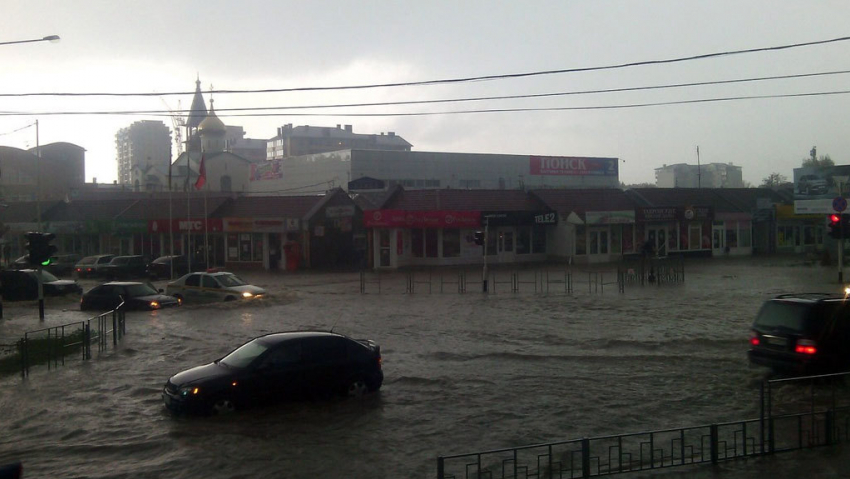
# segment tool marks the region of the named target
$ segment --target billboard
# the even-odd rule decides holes
[[[794,169],[794,197],[795,213],[800,214],[808,214],[817,213],[830,214],[836,211],[833,207],[832,200],[840,196],[848,197],[850,192],[850,165],[838,165],[825,167],[803,167]]]
[[[618,158],[569,157],[541,156],[529,156],[529,171],[531,175],[566,176],[618,176]]]

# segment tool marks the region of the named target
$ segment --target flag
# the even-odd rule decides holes
[[[204,157],[203,154],[200,161],[199,170],[199,175],[194,185],[196,190],[201,189],[204,185],[206,181],[206,174]]]

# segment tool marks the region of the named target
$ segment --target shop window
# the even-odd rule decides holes
[[[815,245],[815,237],[814,232],[812,226],[803,226],[803,245]]]
[[[547,247],[546,229],[545,226],[532,226],[532,253],[537,254],[541,254],[546,253]]]
[[[438,257],[438,230],[431,228],[425,230],[425,249],[426,257],[430,258],[434,258]]]
[[[633,224],[627,224],[622,226],[622,253],[631,253],[635,251],[634,244],[634,229],[635,229]]]
[[[383,229],[379,231],[379,250],[380,266],[385,267],[389,267],[391,263],[390,252],[391,254],[390,239],[390,234],[389,230]]]
[[[619,225],[612,225],[610,233],[610,249],[612,254],[620,254],[622,251],[621,247],[622,235],[622,227]]]
[[[442,249],[443,251],[442,256],[445,258],[458,257],[460,254],[460,230],[456,229],[444,229],[442,232]]]
[[[424,233],[423,229],[410,229],[411,243],[411,251],[413,257],[420,258],[424,256]]]
[[[251,258],[251,234],[239,234],[239,261],[249,262]]]
[[[587,254],[586,243],[587,243],[586,234],[586,230],[585,226],[581,225],[577,225],[575,229],[575,255],[583,255]]]
[[[696,250],[700,249],[702,240],[701,237],[701,226],[697,224],[695,225],[691,225],[689,231],[689,242],[688,240],[690,250]]]
[[[239,261],[238,235],[237,234],[227,234],[227,261]]]
[[[781,247],[784,246],[786,247],[795,245],[794,228],[793,226],[779,226],[777,229],[777,245]]]
[[[667,251],[674,251],[679,249],[678,242],[678,231],[675,227],[668,229],[667,247]]]
[[[752,246],[751,237],[751,223],[748,221],[740,221],[739,224],[739,247],[748,248]]]
[[[520,227],[517,229],[516,242],[516,254],[526,254],[530,253],[530,249],[531,229],[528,227]]]
[[[738,248],[737,231],[738,223],[735,221],[727,221],[725,228],[725,241],[726,247],[731,248]]]
[[[253,246],[252,257],[252,261],[257,262],[261,262],[263,259],[263,237],[262,233],[252,234],[252,242]]]

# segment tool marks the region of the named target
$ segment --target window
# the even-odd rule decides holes
[[[541,225],[537,225],[532,227],[532,253],[537,254],[541,254],[546,253],[547,248],[546,233],[546,227]]]
[[[622,228],[618,225],[612,225],[610,233],[610,248],[612,254],[621,254],[621,236]]]
[[[187,286],[191,286],[196,287],[200,286],[200,275],[191,275],[186,279],[185,284]]]
[[[413,257],[420,258],[424,256],[424,229],[410,229],[411,241],[411,250]]]
[[[739,246],[747,248],[752,246],[751,237],[751,223],[748,221],[740,221],[739,224]]]
[[[701,248],[701,226],[697,224],[698,225],[691,225],[689,232],[689,249],[696,250]]]
[[[433,258],[438,257],[438,229],[425,229],[425,249],[426,257]]]
[[[520,227],[517,229],[516,242],[516,254],[529,254],[531,245],[530,239],[531,239],[531,227]]]
[[[587,253],[586,246],[586,233],[585,226],[581,225],[577,225],[575,231],[575,255],[584,255]]]
[[[305,338],[302,343],[302,357],[305,363],[317,364],[328,363],[337,363],[341,362],[345,359],[347,354],[345,342],[341,338],[335,337],[326,337],[322,338]]]
[[[215,288],[219,287],[219,286],[215,279],[209,276],[203,276],[203,279],[202,286],[206,288]]]
[[[737,229],[738,223],[735,221],[731,221],[726,224],[725,234],[726,238],[725,239],[726,247],[731,248],[738,248],[737,233]]]
[[[460,255],[460,230],[456,229],[444,229],[442,236],[442,244],[443,252],[442,256],[446,258],[457,257]]]

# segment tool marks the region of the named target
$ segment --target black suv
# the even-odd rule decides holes
[[[138,278],[146,276],[148,262],[145,257],[138,255],[133,255],[129,256],[117,256],[111,259],[109,264],[103,266],[102,270],[103,276],[109,280],[115,279]]]
[[[761,308],[752,326],[750,340],[749,360],[753,364],[769,367],[779,373],[813,373],[832,372],[846,368],[850,363],[850,350],[847,346],[850,339],[850,300],[846,300],[844,296],[825,293],[805,293],[801,294],[785,294],[766,301]]]
[[[222,358],[174,375],[166,383],[161,396],[167,408],[175,412],[192,412],[204,414],[219,414],[254,405],[304,397],[318,397],[335,395],[358,396],[379,390],[383,381],[381,348],[372,340],[354,339],[338,334],[327,332],[298,331],[268,334],[249,341]]]

